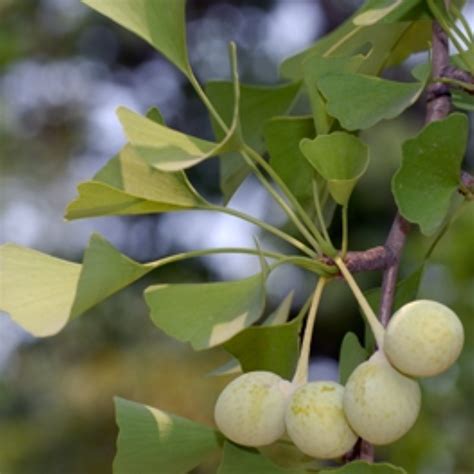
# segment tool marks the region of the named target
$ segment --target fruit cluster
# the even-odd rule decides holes
[[[215,408],[215,421],[222,433],[232,441],[247,446],[258,447],[270,444],[282,437],[286,431],[293,442],[303,453],[318,459],[331,459],[338,458],[351,449],[359,436],[376,445],[390,444],[405,435],[416,421],[421,405],[421,392],[418,382],[412,378],[438,375],[451,366],[457,359],[462,349],[464,338],[463,326],[455,313],[442,304],[427,300],[418,300],[404,306],[395,313],[384,333],[383,347],[355,369],[349,378],[345,387],[335,382],[325,381],[312,382],[300,385],[285,380],[271,372],[257,371],[244,374],[232,381],[219,396]]]

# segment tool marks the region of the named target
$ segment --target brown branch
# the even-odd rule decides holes
[[[435,82],[428,87],[426,122],[427,123],[442,119],[448,115],[451,109],[451,94],[447,85],[439,82]],[[449,66],[449,47],[447,34],[442,29],[438,22],[434,21],[432,35],[432,77],[441,77],[443,73]]]
[[[377,246],[363,251],[348,251],[344,260],[344,261],[350,272],[353,273],[368,271],[383,270],[387,268],[394,262],[394,258],[391,252],[384,246]],[[320,262],[330,265],[335,265],[334,260],[329,257],[322,257]]]
[[[448,65],[444,67],[441,73],[441,78],[453,79],[459,81],[469,84],[474,84],[474,76],[469,72],[465,70],[452,65]],[[466,93],[467,92],[472,94],[472,91],[466,89]]]
[[[393,258],[393,263],[385,270],[382,283],[381,296],[381,300],[379,312],[379,317],[383,325],[387,326],[391,315],[395,294],[397,278],[401,255],[406,239],[406,237],[410,230],[410,224],[397,212],[385,244],[385,247],[390,250]]]

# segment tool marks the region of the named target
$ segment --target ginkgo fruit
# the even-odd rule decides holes
[[[321,459],[333,459],[341,456],[352,448],[357,440],[357,436],[347,422],[343,408],[343,399],[344,387],[338,383],[325,381],[311,382],[300,387],[293,393],[287,406],[285,419],[288,435],[296,446],[304,453],[310,456]]]
[[[345,414],[352,429],[362,438],[376,445],[384,445],[396,441],[409,431],[415,422],[419,413],[421,404],[421,392],[418,382],[400,373],[390,364],[381,351],[377,351],[369,360],[359,365],[350,376],[345,387],[343,401]]]
[[[233,380],[221,393],[215,406],[215,422],[222,433],[231,440],[242,445],[255,447],[268,445],[279,439],[285,432],[285,410],[293,385],[276,374],[265,371],[256,371],[246,373]]]
[[[418,300],[405,305],[396,312],[391,319],[384,337],[384,352],[393,366],[403,373],[415,377],[425,377],[437,375],[448,369],[457,359],[461,352],[464,341],[464,330],[461,322],[455,313],[445,305],[429,300]]]

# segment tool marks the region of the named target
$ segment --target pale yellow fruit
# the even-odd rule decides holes
[[[383,354],[379,350],[367,361],[358,366],[348,379],[344,393],[344,411],[351,427],[362,438],[376,445],[382,445],[391,443],[397,440],[407,433],[415,422],[420,411],[421,399],[421,392],[418,382],[402,374],[392,367]]]
[[[343,400],[344,386],[334,382],[323,381],[319,382],[311,382],[300,387],[293,394],[288,405],[285,418],[288,435],[297,447],[304,453],[310,456],[321,459],[332,459],[340,457],[352,448],[357,440],[357,436],[350,427],[346,419],[343,408]]]
[[[448,369],[457,359],[461,352],[464,341],[464,333],[462,324],[456,314],[447,306],[431,300],[418,300],[405,305],[394,314],[387,328],[384,339],[384,350],[389,360],[395,368],[408,375],[415,377],[425,377],[437,375]]]
[[[238,444],[255,447],[268,445],[279,439],[285,433],[285,425],[284,420],[285,410],[293,385],[274,373],[263,371],[255,371],[246,373],[235,379],[223,390],[218,399],[215,408],[215,420],[218,427],[225,436]]]

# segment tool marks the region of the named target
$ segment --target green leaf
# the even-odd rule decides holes
[[[350,463],[338,468],[334,469],[324,469],[318,472],[321,474],[408,474],[403,468],[395,466],[391,464],[387,463],[369,463],[362,461],[354,461]]]
[[[243,138],[246,143],[261,153],[265,150],[265,144],[263,140],[263,129],[266,121],[276,115],[280,115],[288,111],[295,99],[301,87],[301,83],[292,83],[274,87],[270,87],[246,85],[241,85],[239,121]],[[248,166],[239,154],[232,153],[222,155],[220,162],[220,174],[221,188],[227,201],[231,197],[246,177],[250,171]],[[216,81],[206,84],[206,91],[211,101],[220,115],[229,127],[232,122],[232,115],[234,99],[233,95],[233,83],[224,81]],[[223,133],[216,121],[212,119],[212,126],[217,140],[223,140]]]
[[[464,110],[468,112],[474,112],[474,95],[461,90],[452,90],[452,101],[454,106],[460,110]]]
[[[277,308],[266,318],[262,324],[267,325],[277,325],[285,323],[288,319],[290,315],[291,307],[294,295],[294,290],[292,290],[283,300]]]
[[[292,290],[280,304],[262,323],[262,325],[274,326],[285,323],[289,317],[294,293]],[[229,361],[222,365],[211,371],[208,375],[213,376],[220,376],[243,372],[239,361],[233,357]]]
[[[343,340],[340,348],[339,363],[339,381],[343,386],[355,368],[367,359],[369,355],[366,349],[361,345],[357,336],[351,332],[347,332]]]
[[[300,469],[295,468],[287,469],[282,468],[275,465],[256,450],[255,449],[242,447],[226,441],[224,447],[223,459],[218,469],[217,474],[248,474],[252,473],[265,474],[304,474],[308,471]]]
[[[396,286],[393,307],[393,312],[394,312],[404,305],[416,299],[422,279],[424,271],[424,264],[408,276],[398,282]],[[381,288],[373,288],[364,293],[368,301],[374,312],[378,312],[381,301]],[[370,328],[366,324],[365,341],[365,346],[369,353],[373,352],[375,345]]]
[[[185,10],[186,0],[152,0],[82,0],[85,4],[141,37],[164,55],[186,75],[190,76],[190,70],[187,53],[185,25]]]
[[[374,24],[382,20],[387,23],[398,21],[402,18],[422,2],[422,0],[396,0],[388,2],[385,0],[379,0],[372,3],[372,7],[364,12],[356,16],[353,20],[353,24],[360,26],[366,26]]]
[[[261,454],[275,465],[284,469],[297,469],[297,473],[315,472],[317,471],[306,471],[302,469],[311,464],[314,464],[314,459],[300,451],[293,443],[287,435],[286,435],[270,445],[259,447],[258,450]]]
[[[325,134],[329,133],[333,120],[327,113],[326,108],[326,103],[318,88],[317,82],[323,75],[348,72],[355,72],[359,69],[365,58],[362,54],[352,56],[325,57],[318,55],[314,55],[308,58],[304,63],[304,76],[309,95],[317,134]]]
[[[307,117],[275,117],[267,122],[264,129],[265,138],[270,157],[270,163],[272,167],[302,204],[306,203],[312,199],[312,180],[315,173],[301,152],[299,146],[300,141],[306,137],[313,137],[315,133],[313,122],[311,118]]]
[[[294,372],[298,358],[299,350],[299,335],[302,323],[301,319],[295,319],[288,323],[270,326],[252,326],[240,332],[224,344],[224,348],[239,360],[241,366],[244,372],[256,370],[264,370],[276,373],[286,379],[290,379]]]
[[[281,66],[281,75],[292,80],[301,80],[304,75],[304,63],[310,56],[317,55],[326,57],[333,56],[350,56],[365,50],[369,47],[369,52],[360,71],[368,74],[378,74],[383,67],[387,59],[387,52],[391,51],[403,37],[408,28],[412,25],[412,22],[399,22],[387,24],[380,23],[368,26],[360,26],[354,25],[353,20],[359,14],[371,8],[373,1],[369,0],[349,18],[336,29],[316,42],[310,47],[284,61]]]
[[[116,292],[127,286],[158,266],[159,262],[153,265],[140,264],[122,254],[97,233],[91,237],[88,247],[85,252],[82,265],[53,257],[34,250],[10,244],[0,246],[1,292],[0,307],[11,315],[12,319],[33,335],[38,336],[48,336],[59,332],[69,320],[78,316]]]
[[[0,247],[0,309],[9,313],[12,319],[32,335],[40,337],[55,334],[67,323],[74,299],[76,287],[81,269],[81,265],[56,258],[37,251],[12,244],[5,244]]]
[[[404,83],[360,74],[344,73],[346,74],[329,74],[322,77],[317,81],[318,86],[327,101],[327,109],[329,114],[337,119],[346,130],[356,130],[369,128],[384,119],[394,118],[401,114],[405,109],[414,104],[424,89],[425,82]]]
[[[151,107],[147,110],[146,115],[146,117],[155,122],[162,125],[165,125],[165,123],[163,115],[162,115],[160,110],[156,107]]]
[[[84,255],[82,268],[77,287],[75,300],[71,312],[71,318],[76,317],[118,291],[134,282],[152,270],[155,266],[148,266],[137,262],[123,255],[106,240],[98,234],[93,234]]]
[[[127,145],[98,172],[92,181],[81,183],[78,187],[79,196],[68,205],[65,218],[70,219],[107,215],[143,214],[148,213],[176,211],[205,206],[206,202],[194,189],[187,179],[184,172],[167,173],[151,168],[137,154],[131,146]]]
[[[401,214],[408,221],[418,224],[425,235],[430,235],[438,228],[447,214],[452,197],[459,185],[459,179],[462,160],[467,146],[468,134],[468,121],[466,116],[460,113],[454,113],[445,119],[428,124],[416,137],[407,141],[403,145],[403,153],[401,167],[394,176],[392,182],[392,191]]]
[[[236,137],[236,123],[220,143],[215,143],[182,133],[159,124],[124,107],[119,107],[117,114],[129,141],[138,154],[152,167],[165,171],[178,171],[195,165],[208,158],[230,151],[236,151],[240,146]]]
[[[415,21],[411,22],[400,39],[391,49],[388,57],[384,65],[385,69],[395,65],[401,64],[408,57],[418,52],[424,51],[429,49],[431,44],[432,28],[432,20],[430,16],[428,19]]]
[[[270,87],[240,84],[240,102],[239,119],[242,135],[245,142],[260,153],[265,150],[265,144],[263,138],[263,130],[266,121],[275,116],[286,113],[294,102],[301,87],[300,82]],[[206,84],[206,91],[211,101],[227,125],[231,125],[233,117],[233,105],[234,101],[233,92],[234,86],[232,82],[222,81],[214,81]],[[224,137],[222,131],[213,119],[213,127],[216,137],[220,142]]]
[[[246,327],[252,324],[259,319],[263,311],[265,302],[264,274],[260,273],[245,279],[227,282],[190,284],[158,285],[149,287],[145,292],[145,297],[151,311],[151,318],[158,327],[171,336],[183,342],[189,342],[197,350],[205,349],[221,344]]]
[[[117,444],[117,453],[114,460],[113,469],[114,474],[149,473],[186,474],[205,460],[210,455],[220,448],[223,440],[220,434],[210,428],[187,419],[176,416],[148,406],[119,398],[115,398],[117,424],[120,429]]]
[[[335,132],[328,135],[320,135],[313,140],[303,139],[300,144],[301,150],[309,162],[328,183],[330,193],[335,201],[341,205],[346,206],[356,182],[364,173],[368,165],[368,147],[359,138],[344,132]]]

